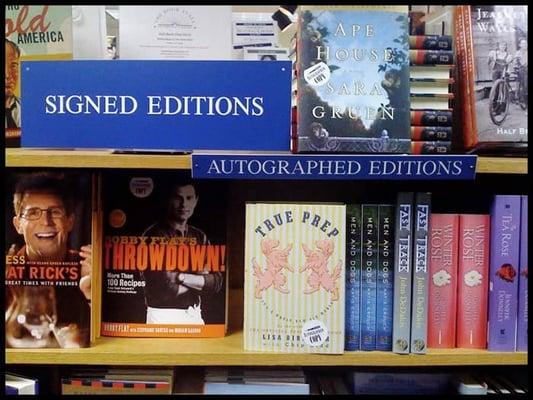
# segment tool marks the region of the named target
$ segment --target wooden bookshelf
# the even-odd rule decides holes
[[[229,366],[356,366],[454,366],[477,365],[527,365],[527,353],[496,353],[483,350],[451,349],[431,350],[425,355],[400,355],[389,352],[352,352],[341,355],[291,354],[247,352],[243,350],[243,331],[235,331],[224,338],[216,339],[179,339],[99,338],[89,349],[6,349],[6,364],[75,364],[98,365],[148,365]]]
[[[187,169],[191,169],[191,156],[187,154],[117,154],[110,150],[54,150],[11,148],[6,150],[6,167],[41,167],[86,168],[120,168]],[[527,158],[485,157],[479,157],[477,163],[477,173],[514,174],[528,174]]]
[[[6,167],[43,167],[66,168],[125,168],[130,169],[134,168],[171,169],[191,169],[191,156],[187,154],[117,154],[110,150],[54,150],[11,148],[6,150]]]
[[[478,157],[476,169],[477,173],[487,173],[510,174],[528,174],[528,158],[496,157]]]

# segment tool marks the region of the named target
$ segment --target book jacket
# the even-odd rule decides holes
[[[521,198],[521,215],[520,238],[520,249],[519,272],[519,286],[518,309],[517,338],[516,349],[518,351],[528,351],[528,196],[524,194]]]
[[[102,177],[103,216],[102,283],[102,315],[101,334],[107,336],[146,337],[217,337],[224,336],[227,324],[226,299],[228,249],[226,243],[226,189],[224,183],[211,181],[205,182],[190,179],[189,172],[173,171],[107,171]]]
[[[297,74],[298,80],[297,103],[298,113],[297,134],[292,144],[292,152],[346,152],[369,153],[410,153],[409,44],[407,6],[300,6],[297,37]]]
[[[345,233],[346,205],[328,203],[246,203],[245,243],[244,316],[244,349],[252,351],[271,351],[289,353],[344,353],[345,311]]]
[[[360,350],[360,322],[361,316],[360,312],[361,284],[361,273],[362,269],[361,258],[361,237],[362,231],[361,208],[361,204],[348,204],[346,207],[346,216],[347,220],[346,233],[346,276],[345,295],[346,299],[345,312],[345,350],[350,351]]]
[[[438,214],[432,213],[430,217],[430,223],[429,238],[430,242],[429,263],[429,286],[428,291],[429,295],[428,308],[428,348],[456,348],[457,271],[458,261],[458,237],[459,219],[457,214]]]
[[[520,196],[506,195],[495,195],[491,210],[490,261],[489,265],[490,279],[489,284],[488,351],[515,351],[518,295],[518,277],[520,226]]]
[[[412,276],[411,271],[412,267],[413,227],[413,213],[414,194],[411,192],[399,192],[397,198],[397,203],[395,216],[394,261],[394,274],[393,329],[393,345],[392,349],[395,353],[406,354],[410,352],[411,305]]]
[[[5,127],[6,147],[19,147],[21,131],[21,98],[20,73],[21,61],[42,60],[65,60],[72,59],[72,6],[5,5],[6,68],[5,93],[6,98]]]
[[[427,345],[428,305],[428,277],[429,265],[428,261],[429,249],[429,227],[431,207],[431,193],[416,193],[415,200],[414,237],[413,235],[413,256],[414,262],[412,272],[413,276],[412,289],[411,336],[411,353],[422,354],[426,353]]]
[[[458,6],[455,15],[458,66],[460,79],[459,84],[461,111],[463,121],[464,143],[467,148],[475,147],[478,143],[511,142],[528,142],[528,132],[527,111],[528,105],[527,80],[528,70],[527,65],[528,7],[524,5],[489,6],[473,5],[471,6]]]
[[[89,346],[90,336],[90,325],[92,229],[92,178],[91,173],[41,169],[7,174],[5,185],[5,235],[6,239],[5,284],[6,293],[5,314],[5,344],[7,348],[76,348]]]
[[[395,205],[390,205],[380,204],[378,210],[378,256],[377,279],[376,331],[376,350],[385,351],[392,351],[393,301],[394,260],[394,251]]]
[[[459,214],[459,252],[457,288],[458,303],[457,312],[457,336],[456,343],[458,348],[471,348],[486,349],[487,345],[488,284],[490,228],[490,215]]]

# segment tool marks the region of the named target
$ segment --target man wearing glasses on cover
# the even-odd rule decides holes
[[[6,280],[10,279],[10,261],[24,267],[23,274],[16,276],[22,281],[27,281],[22,285],[6,285],[8,292],[6,298],[6,337],[13,333],[12,347],[32,347],[31,340],[17,342],[17,334],[7,330],[8,320],[16,319],[22,326],[21,321],[25,319],[25,310],[21,309],[21,305],[31,301],[30,296],[43,293],[42,281],[55,282],[59,280],[65,281],[74,275],[79,281],[68,287],[50,285],[52,289],[59,288],[45,296],[51,298],[50,302],[55,304],[56,317],[52,329],[66,328],[64,342],[55,335],[60,347],[84,347],[88,345],[91,289],[90,279],[91,267],[91,244],[83,246],[78,250],[68,248],[69,236],[75,225],[75,200],[72,194],[72,189],[64,178],[56,174],[36,173],[24,175],[17,183],[13,199],[15,215],[12,220],[17,233],[23,236],[24,245],[17,249],[15,244],[8,251],[6,262]],[[20,329],[13,322],[13,331]],[[37,278],[35,271],[46,271],[46,274],[40,272]],[[53,277],[54,273],[61,274],[61,278]],[[62,267],[70,272],[59,272]],[[33,282],[30,287],[26,282]]]

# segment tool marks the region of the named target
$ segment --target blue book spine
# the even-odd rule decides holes
[[[520,253],[519,264],[518,315],[516,351],[528,351],[528,196],[524,194],[521,198],[521,214],[520,237]]]
[[[376,316],[377,294],[377,265],[378,259],[377,255],[378,251],[378,237],[377,233],[378,229],[378,205],[362,205],[362,267],[361,290],[361,350],[376,350]]]
[[[347,242],[346,249],[346,285],[345,296],[346,300],[345,315],[345,351],[354,351],[360,349],[360,308],[361,284],[361,205],[350,204],[346,206],[347,221],[346,228],[347,226],[346,238]]]
[[[415,205],[413,223],[414,232],[413,241],[413,247],[412,288],[411,327],[411,333],[410,337],[411,343],[411,353],[420,354],[425,354],[427,346],[427,333],[428,329],[427,324],[428,318],[427,314],[428,306],[428,251],[429,247],[428,243],[429,221],[431,209],[431,193],[416,193],[415,198]]]
[[[491,222],[490,261],[489,270],[490,274],[489,291],[488,351],[507,352],[515,352],[518,305],[518,277],[520,229],[520,209],[521,197],[514,195],[495,195],[491,210]]]
[[[411,289],[412,277],[411,273],[412,261],[412,244],[413,212],[414,194],[411,192],[399,192],[397,198],[397,205],[395,215],[395,250],[394,291],[393,332],[393,352],[400,354],[410,354]]]
[[[376,349],[384,351],[392,351],[393,297],[394,261],[394,205],[379,205],[378,214],[378,248],[377,293],[376,318],[377,332]]]

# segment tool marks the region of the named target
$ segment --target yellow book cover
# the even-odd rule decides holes
[[[245,259],[244,303],[244,349],[254,351],[271,351],[289,353],[343,353],[344,348],[345,224],[345,205],[333,203],[246,203]]]

